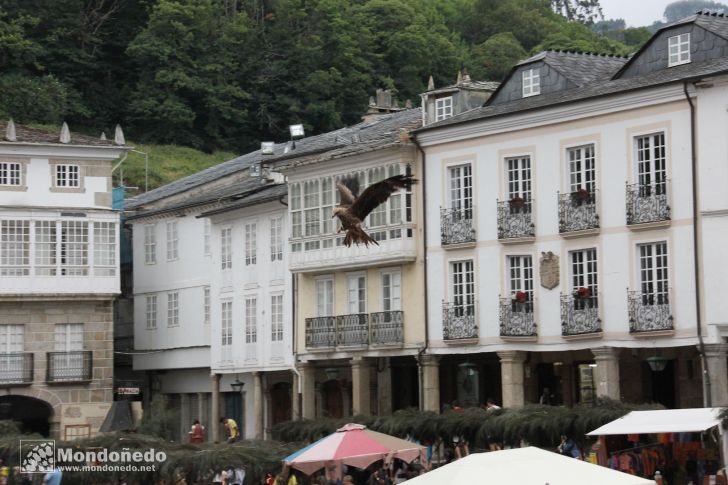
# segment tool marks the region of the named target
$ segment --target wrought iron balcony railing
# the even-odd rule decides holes
[[[506,337],[529,337],[537,335],[537,327],[534,317],[534,302],[531,300],[520,301],[512,298],[500,298],[500,335]]]
[[[33,354],[28,352],[17,352],[15,353],[4,353],[0,354],[0,386],[17,385],[29,384],[33,382],[33,374],[34,364]]]
[[[334,347],[336,344],[336,317],[333,316],[305,318],[306,340],[306,348]]]
[[[441,244],[444,245],[468,243],[476,241],[476,232],[473,219],[473,208],[465,209],[441,209],[440,215],[441,231]]]
[[[498,229],[498,238],[503,239],[529,237],[535,236],[535,225],[532,218],[532,212],[534,199],[527,199],[515,198],[508,201],[501,201],[497,202]]]
[[[346,346],[367,345],[369,342],[369,335],[368,314],[363,313],[359,314],[355,314],[341,315],[337,316],[337,345]]]
[[[598,305],[598,295],[594,295],[586,297],[582,296],[566,294],[561,294],[561,301],[562,336],[574,336],[593,333],[597,333],[602,331]]]
[[[400,344],[404,342],[403,311],[387,311],[385,312],[379,312],[371,313],[370,317],[370,341],[371,345],[385,345]]]
[[[478,338],[478,328],[475,317],[475,307],[473,304],[469,305],[450,302],[443,302],[443,336],[444,340],[450,340]]]
[[[558,194],[559,228],[559,233],[565,233],[585,230],[594,229],[599,227],[599,217],[596,203],[597,197],[596,190],[592,191],[582,190],[563,194]]]
[[[85,381],[91,380],[93,365],[92,351],[70,351],[66,352],[47,352],[47,374],[46,381],[50,383]]]
[[[671,311],[668,291],[662,292],[644,293],[640,291],[628,291],[629,324],[631,333],[656,331],[673,330],[673,318]]]
[[[626,190],[626,215],[627,225],[666,221],[670,219],[670,208],[668,204],[668,180],[649,184],[637,184],[627,185]]]

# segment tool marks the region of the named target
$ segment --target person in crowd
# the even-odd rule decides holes
[[[561,434],[561,442],[557,448],[558,452],[564,455],[579,459],[583,458],[582,457],[581,452],[578,446],[574,440],[566,435]]]
[[[546,405],[553,405],[555,400],[555,397],[548,387],[544,387],[542,394],[539,399],[539,404]]]
[[[189,438],[189,442],[195,444],[204,443],[205,437],[205,428],[200,424],[199,420],[195,419],[192,424],[191,429],[188,433]]]
[[[345,475],[343,478],[343,485],[354,485],[353,479],[351,475]]]
[[[492,398],[488,398],[486,401],[486,410],[489,411],[493,411],[503,409],[499,406],[498,406]]]
[[[235,420],[231,418],[224,417],[219,420],[225,427],[228,435],[227,442],[231,444],[236,442],[240,440],[238,426]]]
[[[453,447],[456,460],[464,457],[469,455],[469,451],[468,442],[461,437],[455,436],[453,438]]]
[[[53,470],[45,474],[42,483],[44,485],[61,485],[62,481],[62,472],[57,466]]]
[[[376,468],[371,475],[368,481],[368,485],[391,485],[392,483],[389,477],[385,471],[381,468]]]

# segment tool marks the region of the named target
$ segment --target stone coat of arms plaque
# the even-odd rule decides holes
[[[559,257],[549,250],[548,252],[542,252],[539,269],[540,273],[540,282],[541,286],[549,290],[553,289],[559,285]]]

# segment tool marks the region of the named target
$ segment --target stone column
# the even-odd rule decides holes
[[[426,411],[440,412],[440,395],[439,372],[439,364],[440,356],[431,354],[424,354],[420,356],[418,364],[420,368],[421,378],[421,384],[420,396],[422,396],[420,404],[420,408]]]
[[[728,369],[726,363],[726,344],[705,344],[705,356],[709,370],[711,393],[711,400],[710,407],[723,407],[728,406]]]
[[[212,441],[216,443],[220,441],[220,426],[219,422],[220,418],[220,374],[212,374],[212,381],[211,406],[210,414],[211,416],[210,422],[211,435]]]
[[[298,365],[301,375],[302,392],[301,415],[303,419],[314,419],[316,416],[316,403],[315,394],[316,390],[315,375],[315,368],[312,364],[307,363]]]
[[[526,353],[522,351],[502,351],[497,353],[500,359],[501,366],[502,396],[503,407],[510,408],[516,408],[521,407],[525,404],[524,387],[524,364]]]
[[[377,401],[378,405],[377,414],[381,416],[392,415],[392,374],[390,364],[390,357],[381,358],[385,368],[377,373]]]
[[[611,347],[600,347],[591,349],[595,357],[596,366],[594,370],[594,378],[596,389],[596,397],[606,397],[615,400],[621,400],[619,369],[619,349]]]
[[[291,420],[301,420],[301,415],[299,389],[299,375],[295,372],[292,371],[292,378],[291,399],[292,407]]]
[[[371,364],[364,358],[355,358],[351,360],[352,376],[352,407],[353,415],[371,415],[370,374],[371,376]]]
[[[198,418],[200,422],[206,431],[205,436],[205,440],[208,441],[209,439],[209,430],[211,430],[211,424],[207,412],[207,393],[199,392],[197,395],[198,408],[197,411]]]
[[[191,426],[191,419],[190,414],[191,410],[190,399],[190,395],[186,393],[182,393],[180,396],[180,442],[184,443],[188,441],[188,432]]]
[[[254,404],[253,402],[255,420],[254,435],[255,439],[263,439],[264,425],[264,409],[263,380],[263,376],[261,372],[253,372],[254,384]]]

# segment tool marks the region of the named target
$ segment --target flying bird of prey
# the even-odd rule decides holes
[[[367,247],[370,243],[379,244],[360,227],[363,220],[378,206],[386,201],[393,193],[402,188],[410,189],[412,184],[418,182],[410,175],[396,175],[371,185],[359,195],[359,182],[357,176],[349,176],[336,183],[340,196],[340,205],[333,209],[333,217],[339,217],[342,226],[340,230],[347,232],[343,243],[349,248],[353,242],[358,245],[362,243]]]

